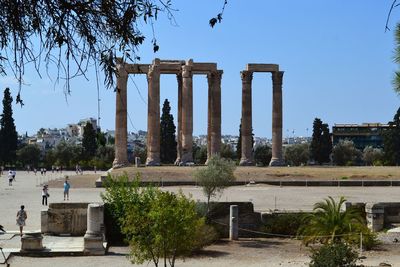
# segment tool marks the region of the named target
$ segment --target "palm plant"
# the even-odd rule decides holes
[[[350,242],[353,240],[352,235],[358,235],[361,229],[365,229],[366,227],[363,222],[361,214],[355,209],[347,209],[346,211],[342,211],[342,207],[346,200],[344,197],[341,197],[337,203],[332,197],[328,197],[324,201],[318,202],[314,205],[313,213],[306,215],[303,219],[302,225],[299,229],[299,236],[303,241],[304,244],[319,242],[324,244],[335,243],[344,240]]]

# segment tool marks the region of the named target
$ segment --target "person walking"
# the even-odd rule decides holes
[[[24,225],[25,227],[25,222],[27,218],[27,214],[25,210],[24,211],[25,206],[23,205],[21,205],[20,209],[17,213],[16,218],[16,222],[20,229],[20,236],[22,236],[23,230]]]
[[[64,185],[64,202],[66,199],[69,200],[69,194],[70,184],[68,182],[68,176],[65,180]]]
[[[48,206],[47,205],[47,200],[50,195],[49,196],[48,189],[48,185],[44,185],[42,191],[42,205]]]
[[[13,172],[10,170],[9,169],[8,176],[9,186],[12,186],[13,176]]]

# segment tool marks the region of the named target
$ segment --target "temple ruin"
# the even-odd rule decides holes
[[[221,143],[221,79],[223,71],[217,69],[217,63],[201,63],[195,62],[191,59],[187,61],[179,60],[166,60],[154,59],[152,64],[128,64],[119,59],[116,64],[117,74],[115,137],[115,158],[113,164],[114,168],[128,166],[127,151],[127,80],[129,74],[146,74],[148,83],[148,114],[147,137],[147,153],[146,166],[160,166],[160,74],[173,74],[177,76],[178,98],[177,155],[175,165],[186,165],[193,162],[192,148],[193,136],[193,74],[207,75],[208,85],[207,161],[212,155],[220,153]],[[252,137],[252,80],[254,72],[272,72],[273,91],[272,116],[272,156],[269,166],[280,166],[284,165],[282,151],[282,87],[283,71],[279,71],[279,64],[247,64],[246,70],[241,71],[242,87],[242,104],[241,133],[242,137],[240,166],[254,165]]]
[[[279,71],[279,65],[275,64],[247,64],[246,70],[241,71],[242,87],[242,107],[241,130],[242,141],[241,144],[241,154],[240,165],[245,166],[254,165],[253,153],[252,148],[253,147],[252,140],[252,80],[254,72],[268,72],[272,73],[273,90],[272,105],[272,157],[269,166],[281,166],[284,164],[282,150],[282,89],[283,71]]]
[[[120,167],[128,165],[127,152],[127,80],[129,74],[146,74],[148,83],[148,116],[147,139],[147,153],[146,166],[156,166],[160,165],[160,74],[174,74],[177,76],[178,88],[178,113],[177,142],[177,152],[176,165],[185,165],[193,162],[192,149],[193,135],[193,84],[192,79],[195,74],[207,75],[208,83],[208,92],[207,159],[215,154],[219,154],[221,145],[221,84],[222,70],[217,70],[217,64],[213,63],[199,63],[192,60],[185,61],[181,60],[165,60],[155,59],[152,64],[128,64],[119,59],[117,60],[117,73],[115,143],[115,158],[113,164],[114,168]]]

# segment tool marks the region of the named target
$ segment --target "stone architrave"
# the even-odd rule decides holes
[[[159,70],[160,60],[155,58],[147,74],[148,84],[148,116],[147,149],[147,153],[146,166],[156,166],[160,165],[160,68]]]
[[[127,85],[128,73],[125,68],[125,63],[121,59],[117,59],[117,63],[116,68],[117,69],[116,76],[117,80],[116,97],[116,105],[115,128],[115,158],[113,162],[113,168],[118,168],[123,167],[128,165],[127,154]]]
[[[181,161],[183,165],[193,162],[192,148],[193,144],[193,139],[192,135],[193,131],[193,87],[192,78],[193,76],[191,68],[193,63],[190,59],[186,64],[182,66],[182,156]]]
[[[253,159],[252,152],[253,143],[252,145],[252,81],[253,73],[250,71],[241,71],[242,87],[242,108],[241,131],[241,136],[242,140],[241,149],[241,156],[240,165],[243,166],[254,165]]]
[[[212,89],[211,113],[211,139],[210,137],[211,144],[210,148],[211,150],[210,156],[219,155],[221,147],[221,81],[223,70],[218,70],[213,74],[214,81]]]
[[[175,165],[179,165],[181,161],[182,155],[182,73],[178,73],[180,74],[177,74],[178,94],[178,107],[177,118],[178,122],[177,133],[177,157],[175,161]]]
[[[273,90],[272,116],[272,156],[271,160],[269,164],[271,166],[282,166],[284,165],[282,149],[282,89],[282,83],[284,71],[276,71],[272,72]]]

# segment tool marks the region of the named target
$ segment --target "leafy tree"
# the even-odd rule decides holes
[[[344,243],[340,242],[341,243],[336,243],[328,244],[324,245],[316,250],[314,250],[311,256],[311,260],[310,267],[356,267],[356,262],[358,258],[358,253],[355,251],[348,245]]]
[[[313,132],[312,139],[310,147],[310,154],[311,158],[320,164],[325,163],[330,161],[330,156],[332,149],[332,144],[329,132],[329,128],[327,124],[323,124],[319,118],[315,118],[313,125]]]
[[[25,64],[32,62],[39,72],[40,65],[50,66],[55,65],[66,78],[65,92],[70,92],[69,77],[85,75],[88,66],[95,62],[102,66],[105,73],[105,81],[109,87],[113,84],[113,76],[115,69],[116,56],[120,53],[126,59],[136,60],[140,59],[136,54],[137,49],[143,42],[145,38],[140,28],[145,24],[149,24],[153,27],[154,21],[158,19],[160,13],[166,13],[171,20],[173,20],[173,9],[170,1],[145,0],[141,1],[45,1],[27,0],[23,1],[8,1],[2,2],[2,11],[0,15],[1,24],[6,26],[2,28],[2,33],[0,37],[0,73],[5,74],[5,63],[11,65],[15,71],[16,78],[21,82],[25,69]],[[154,53],[160,48],[153,33],[152,41]],[[19,92],[16,100],[22,104]]]
[[[348,241],[354,241],[354,234],[358,239],[359,231],[368,231],[366,227],[359,211],[354,209],[347,209],[342,212],[342,207],[346,200],[344,197],[341,197],[337,203],[332,197],[328,197],[325,201],[317,202],[314,206],[313,213],[305,215],[302,225],[299,230],[299,234],[302,238],[303,242],[307,245],[311,243],[319,242],[325,244],[340,242],[343,240]]]
[[[200,230],[204,225],[204,220],[198,217],[195,207],[195,202],[187,198],[181,193],[176,194],[169,192],[165,192],[155,188],[151,187],[140,188],[138,178],[133,183],[129,183],[126,175],[115,181],[109,179],[106,184],[106,191],[102,196],[104,202],[111,206],[111,210],[114,210],[113,216],[116,216],[123,232],[126,236],[129,242],[131,251],[130,258],[133,263],[141,264],[145,261],[152,261],[157,267],[162,259],[164,266],[174,266],[176,258],[188,255],[195,247],[198,243],[196,239]]]
[[[90,122],[87,122],[83,130],[83,137],[82,141],[83,153],[86,159],[89,159],[95,156],[97,148],[97,143],[96,139],[97,135],[95,130]]]
[[[207,159],[207,146],[204,145],[200,146],[196,146],[192,148],[195,148],[193,155],[194,154],[193,158],[195,163],[198,164],[205,164],[205,163]]]
[[[217,156],[212,156],[208,162],[208,164],[206,167],[197,169],[194,173],[194,177],[195,177],[198,183],[202,188],[203,192],[207,199],[207,211],[209,211],[210,206],[209,206],[211,198],[216,196],[221,193],[227,187],[231,185],[235,180],[234,172],[235,166],[232,162],[225,160]]]
[[[112,164],[115,157],[113,156],[115,155],[114,146],[100,146],[97,150],[96,155],[94,159],[95,161],[95,165],[100,169],[108,169],[112,167]]]
[[[386,162],[391,165],[399,165],[400,163],[400,108],[399,108],[396,113],[393,119],[393,121],[389,122],[389,129],[388,129],[383,133],[384,141],[384,157]]]
[[[22,163],[25,166],[29,165],[33,167],[38,166],[40,159],[41,155],[41,151],[39,147],[36,145],[27,145],[17,150],[17,155],[18,161]]]
[[[3,104],[3,112],[0,119],[0,142],[1,146],[0,151],[0,163],[4,163],[8,164],[13,163],[16,159],[16,152],[17,148],[18,136],[14,122],[12,108],[12,103],[13,99],[10,93],[10,89],[6,88],[4,91],[4,97],[2,102]]]
[[[332,159],[335,164],[340,166],[351,165],[355,165],[360,158],[362,153],[358,150],[357,150],[352,140],[339,140],[339,141],[334,147],[332,151]]]
[[[106,134],[105,133],[100,131],[99,129],[96,133],[96,137],[97,147],[106,146],[107,142]]]
[[[176,158],[177,152],[177,145],[175,133],[176,129],[175,124],[174,126],[173,116],[170,112],[171,108],[168,99],[165,99],[162,110],[162,113],[160,125],[160,159],[162,163],[174,163]]]
[[[374,148],[371,146],[366,146],[363,151],[362,158],[365,164],[368,165],[375,165],[383,160],[383,150],[378,148]]]
[[[298,166],[302,164],[307,164],[307,163],[309,159],[309,145],[305,143],[306,144],[296,144],[286,147],[284,155],[285,157],[285,161],[289,164],[294,166]]]
[[[231,159],[231,160],[235,158],[235,153],[230,145],[225,143],[221,143],[220,157],[223,158],[227,159]]]
[[[65,167],[66,168],[70,168],[77,164],[80,160],[82,156],[82,147],[77,146],[75,145],[71,145],[65,142],[60,142],[55,148],[54,152],[56,160],[57,165],[60,165]]]
[[[272,153],[271,148],[267,145],[259,145],[261,146],[257,146],[254,153],[254,158],[255,162],[257,165],[268,166],[269,162],[270,162],[272,157]]]

